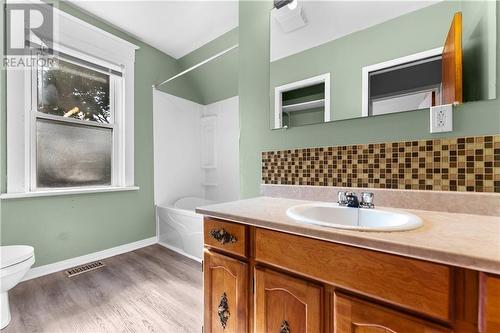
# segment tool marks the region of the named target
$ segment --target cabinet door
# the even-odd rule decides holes
[[[247,332],[247,304],[248,300],[247,296],[248,286],[248,265],[240,261],[218,254],[207,251],[205,251],[204,258],[204,307],[204,331],[212,333],[218,332],[231,333],[243,333]]]
[[[350,297],[335,293],[334,310],[334,321],[335,333],[451,333],[451,330],[420,319],[367,302]]]
[[[280,274],[268,269],[256,269],[255,276],[256,280],[255,289],[255,333],[261,333],[265,332],[274,333],[312,333],[321,332],[323,327],[322,318],[322,287],[310,283],[301,279],[293,278]]]
[[[493,333],[500,332],[500,276],[495,276],[483,273],[481,273],[481,288],[480,286],[481,293],[480,297],[482,317],[480,323],[481,323],[480,332],[485,333]]]

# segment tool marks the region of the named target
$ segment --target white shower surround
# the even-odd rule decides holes
[[[153,90],[154,112],[154,166],[155,204],[171,204],[179,198],[190,196],[200,197],[219,202],[239,199],[239,100],[238,96],[233,97],[207,105],[198,104],[157,90]],[[202,149],[201,138],[201,128],[202,118],[214,116],[216,120],[215,147],[215,168],[202,169],[201,164]],[[214,185],[218,186],[203,186],[203,184]]]
[[[216,120],[215,124],[216,128],[215,135],[215,169],[203,169],[203,183],[209,185],[204,187],[204,198],[218,202],[230,201],[239,199],[240,188],[239,173],[239,98],[237,96],[204,106],[202,110],[202,117],[211,117],[215,116]],[[215,184],[218,186],[210,186],[210,184]]]
[[[155,90],[153,92],[154,168],[154,196],[156,205],[169,205],[181,197],[203,197],[202,180],[200,152],[200,116],[203,106],[178,97]]]
[[[174,206],[178,199],[201,202],[205,199],[218,202],[237,200],[239,196],[239,102],[237,96],[205,106],[153,89],[154,113],[154,192],[157,217],[157,234],[159,243],[191,258],[201,261],[202,237],[202,216],[194,212],[194,207],[182,210]],[[206,151],[214,151],[207,155]]]

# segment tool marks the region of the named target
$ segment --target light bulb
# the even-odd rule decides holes
[[[290,10],[294,10],[296,7],[297,9],[298,1],[299,0],[293,0],[292,2],[287,5]]]

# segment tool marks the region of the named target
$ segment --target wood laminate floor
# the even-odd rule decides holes
[[[155,245],[103,260],[105,267],[70,278],[63,272],[59,272],[21,283],[10,291],[12,321],[1,333],[27,332],[201,332],[203,299],[201,265],[159,245]]]

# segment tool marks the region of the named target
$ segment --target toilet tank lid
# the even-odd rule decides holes
[[[0,268],[5,268],[17,264],[26,260],[30,258],[34,255],[34,248],[30,246],[22,245],[15,245],[13,246],[0,246]]]

